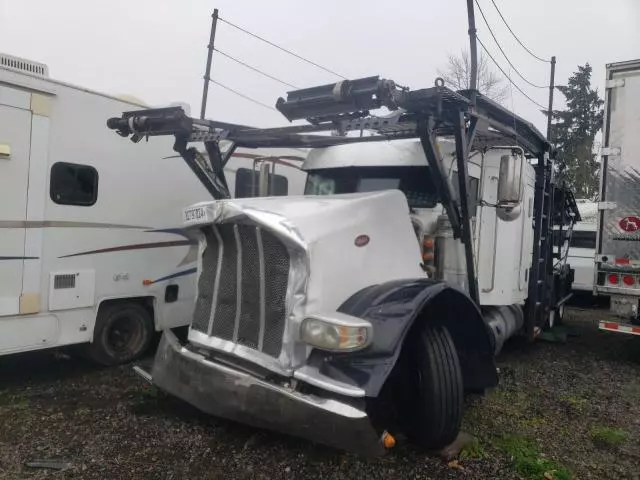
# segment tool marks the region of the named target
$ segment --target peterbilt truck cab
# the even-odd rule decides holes
[[[433,178],[433,173],[418,141],[413,139],[385,143],[348,145],[310,150],[302,166],[308,175],[304,195],[328,195],[389,190],[399,190],[406,196],[412,222],[422,250],[422,259],[432,277],[458,286],[464,290],[467,286],[464,254],[461,242],[454,238]],[[500,307],[511,306],[510,311],[521,309],[527,297],[527,277],[531,262],[533,235],[532,221],[535,174],[533,168],[516,147],[502,147],[473,152],[468,161],[469,193],[471,208],[475,265],[478,278],[481,305],[491,318]],[[501,162],[518,163],[516,183],[520,198],[518,202],[501,207],[497,205]],[[455,144],[447,139],[440,139],[438,143],[451,188],[459,202],[457,170],[455,163]],[[523,325],[519,320],[501,331],[500,345]]]
[[[150,371],[142,373],[157,386],[209,413],[362,453],[384,453],[401,433],[424,449],[439,449],[454,441],[460,429],[465,392],[483,392],[498,383],[494,357],[505,340],[519,331],[532,341],[559,303],[555,294],[568,277],[554,266],[552,225],[577,211],[571,195],[554,183],[550,144],[532,125],[475,92],[453,92],[437,81],[435,87],[414,91],[398,88],[393,81],[371,77],[289,92],[276,106],[288,120],[308,119],[308,125],[259,129],[191,118],[178,108],[128,112],[107,122],[110,128],[134,141],[156,135],[175,135],[175,148],[214,198],[184,209],[184,225],[198,241],[197,300],[186,342],[169,331],[164,333]],[[259,146],[307,148],[308,188],[304,196],[230,199],[223,168],[230,153],[219,150],[221,138],[251,149]],[[397,111],[395,118],[370,117],[368,109],[384,106]],[[197,151],[189,142],[204,141],[209,163],[196,162]],[[369,129],[377,136],[349,136],[350,131]],[[312,134],[337,130],[337,135]]]

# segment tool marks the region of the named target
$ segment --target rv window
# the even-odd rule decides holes
[[[476,216],[478,201],[479,183],[479,179],[473,177],[469,177],[469,185],[470,207],[470,214],[472,218]],[[459,190],[458,177],[457,172],[454,171],[452,174],[451,180],[453,192],[456,199],[459,200]]]
[[[432,208],[438,203],[438,196],[428,167],[412,167],[347,167],[309,171],[305,188],[305,195],[324,195],[367,192],[395,189],[402,191],[405,195],[409,204],[413,208]]]
[[[243,168],[238,168],[236,172],[235,198],[246,198],[258,196],[259,188],[259,172],[251,169]],[[285,176],[277,174],[269,174],[269,196],[286,196],[288,193],[288,180]]]
[[[61,205],[90,206],[95,204],[97,200],[98,190],[98,172],[94,167],[85,165],[58,162],[51,167],[50,184],[50,198],[56,203]]]

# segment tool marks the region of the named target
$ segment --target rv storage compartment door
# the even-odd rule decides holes
[[[25,257],[25,237],[31,128],[30,93],[0,85],[0,146],[3,153],[0,157],[0,189],[2,201],[0,201],[0,317],[20,314],[20,296],[22,292],[23,272]]]

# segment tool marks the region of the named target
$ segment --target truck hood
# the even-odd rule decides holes
[[[421,265],[420,248],[411,222],[408,204],[403,193],[396,190],[378,192],[325,196],[267,197],[204,202],[192,206],[184,210],[184,220],[187,227],[200,227],[230,222],[251,222],[269,230],[281,238],[298,259],[299,273],[306,277],[306,311],[334,311],[351,295],[363,288],[391,280],[410,278],[425,278]]]
[[[394,216],[409,218],[409,209],[404,195],[400,191],[391,190],[378,192],[320,196],[302,196],[266,197],[210,201],[197,203],[185,209],[183,219],[187,228],[239,220],[245,217],[279,234],[286,236],[303,246],[308,245],[338,230],[343,230],[346,224],[355,225],[367,223],[367,219],[377,217],[384,218]],[[189,213],[198,212],[195,216]]]

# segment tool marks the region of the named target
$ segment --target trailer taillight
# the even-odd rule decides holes
[[[619,283],[619,276],[616,274],[611,274],[606,278],[608,278],[608,282],[611,284],[616,285]]]
[[[425,265],[433,265],[435,257],[434,254],[434,250],[435,242],[433,237],[429,236],[424,236],[422,244],[422,258]]]
[[[624,275],[622,278],[623,283],[628,286],[632,286],[635,282],[635,280],[633,276],[629,275]]]

